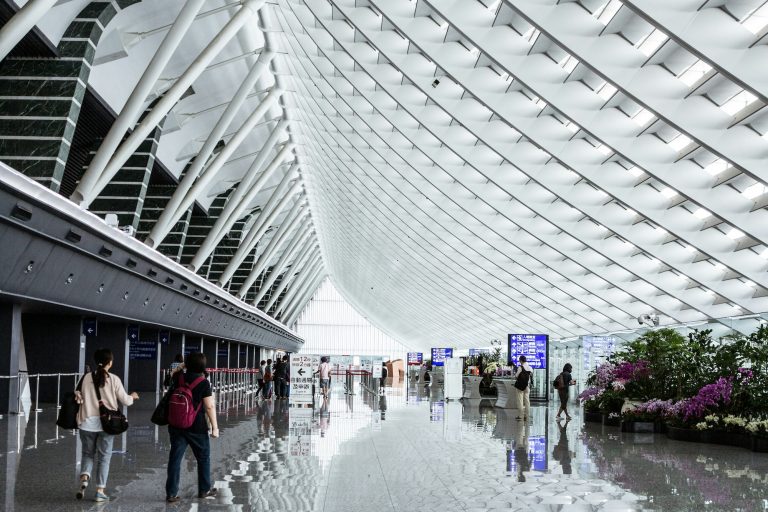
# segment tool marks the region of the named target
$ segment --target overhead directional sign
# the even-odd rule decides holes
[[[82,322],[82,334],[86,336],[97,336],[97,331],[98,323],[96,318],[84,318]]]
[[[170,337],[170,331],[159,331],[159,342],[162,344],[166,345],[169,343]]]
[[[418,366],[422,364],[423,358],[423,353],[419,352],[408,352],[407,358],[408,362],[408,366]]]
[[[135,324],[129,324],[127,327],[127,337],[130,342],[133,342],[138,341],[139,337],[139,326]]]
[[[445,360],[453,357],[453,348],[432,348],[432,366],[437,367],[444,366]]]

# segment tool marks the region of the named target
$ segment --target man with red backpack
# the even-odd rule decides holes
[[[191,447],[198,466],[198,499],[215,498],[218,490],[212,486],[210,464],[210,448],[209,429],[205,419],[210,423],[210,437],[217,438],[219,433],[211,384],[205,377],[206,357],[201,353],[192,353],[186,357],[184,371],[178,371],[173,375],[168,407],[168,423],[171,446],[167,471],[166,490],[166,502],[174,503],[182,499],[178,496],[181,466],[187,446]]]

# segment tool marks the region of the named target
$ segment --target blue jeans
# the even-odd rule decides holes
[[[166,497],[178,496],[181,466],[187,446],[190,446],[197,461],[198,493],[204,493],[211,489],[212,485],[210,473],[210,441],[208,433],[192,433],[185,430],[169,427],[171,446],[167,471],[166,490]]]
[[[273,382],[271,381],[265,381],[264,386],[262,389],[262,394],[263,398],[270,398],[272,394],[272,390]]]
[[[102,488],[106,487],[111,459],[114,437],[116,436],[107,434],[104,432],[94,432],[79,430],[82,447],[81,455],[81,467],[80,474],[91,476],[94,466],[94,461],[96,461],[98,469],[96,474],[95,483],[97,488]]]
[[[279,378],[275,379],[275,393],[277,397],[282,397],[286,396],[286,380],[283,378]]]

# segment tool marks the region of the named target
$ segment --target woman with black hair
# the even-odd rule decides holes
[[[187,447],[191,447],[197,463],[198,491],[198,499],[215,498],[218,490],[213,487],[211,480],[210,455],[210,437],[219,438],[219,432],[211,384],[206,377],[206,356],[201,353],[190,353],[185,360],[185,372],[175,372],[172,381],[172,390],[186,385],[192,397],[192,406],[196,411],[194,422],[187,428],[168,427],[171,445],[167,470],[166,491],[166,502],[173,503],[179,501],[179,487],[181,466]],[[205,419],[210,423],[210,432]]]
[[[105,502],[111,500],[105,491],[109,470],[114,436],[103,431],[96,387],[98,387],[102,402],[108,409],[118,410],[118,403],[129,406],[139,398],[137,393],[126,393],[120,378],[109,372],[113,363],[113,353],[108,349],[97,349],[93,357],[97,367],[96,372],[88,373],[83,377],[80,390],[75,393],[80,406],[77,419],[82,448],[80,486],[75,498],[82,499],[89,484],[95,462],[97,467],[95,502]]]
[[[556,379],[556,389],[557,389],[560,401],[560,405],[556,417],[560,418],[561,413],[565,413],[566,418],[570,421],[571,417],[567,411],[567,405],[569,397],[569,387],[577,383],[572,378],[572,366],[570,363],[566,363],[561,374]]]

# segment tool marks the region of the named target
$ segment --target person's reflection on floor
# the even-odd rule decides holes
[[[529,453],[529,444],[528,440],[530,427],[526,421],[525,425],[517,425],[517,429],[515,439],[515,447],[514,454],[518,475],[518,482],[525,482],[526,478],[524,473],[531,470],[531,456]]]
[[[276,438],[284,438],[288,436],[289,424],[289,410],[288,403],[286,400],[276,401],[274,407],[273,422],[273,426]]]
[[[319,412],[319,416],[320,432],[321,437],[325,437],[326,432],[328,429],[330,419],[329,404],[329,400],[327,396],[323,397],[321,405]]]
[[[567,435],[567,426],[570,420],[570,418],[563,423],[560,419],[556,422],[559,430],[559,438],[558,442],[553,449],[553,459],[560,462],[564,474],[572,474],[572,467],[571,462],[572,458]]]
[[[387,418],[385,418],[387,407],[386,395],[380,395],[379,400],[379,408],[381,420],[385,420]]]

